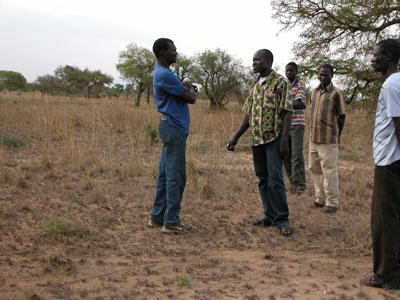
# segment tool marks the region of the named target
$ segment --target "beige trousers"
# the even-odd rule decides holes
[[[309,149],[309,168],[314,184],[316,196],[316,202],[323,205],[334,207],[339,207],[339,188],[337,164],[338,162],[338,144],[319,144],[310,142]]]

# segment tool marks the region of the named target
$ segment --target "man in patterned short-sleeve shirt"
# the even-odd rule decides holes
[[[257,79],[250,87],[248,96],[243,109],[245,114],[240,126],[234,136],[227,145],[227,149],[233,151],[238,140],[245,131],[250,127],[253,147],[252,148],[255,173],[259,180],[259,190],[263,205],[264,211],[264,216],[254,222],[254,225],[271,226],[279,227],[281,235],[288,236],[292,235],[292,230],[289,226],[289,211],[287,203],[285,185],[283,180],[282,167],[282,159],[288,152],[288,135],[291,121],[292,103],[288,86],[288,81],[282,76],[272,70],[273,56],[269,50],[263,49],[255,53],[253,59],[253,71],[260,74]]]

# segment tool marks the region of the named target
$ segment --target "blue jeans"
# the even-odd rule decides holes
[[[279,227],[288,226],[289,224],[289,210],[287,202],[285,186],[283,178],[282,165],[282,161],[280,157],[279,150],[281,135],[275,141],[257,146],[252,147],[254,166],[256,175],[259,180],[259,192],[262,200],[264,211],[264,215],[272,221],[275,226]]]
[[[304,135],[305,126],[301,125],[291,125],[289,133],[289,154],[284,160],[284,167],[291,184],[299,191],[303,191],[306,189],[305,178],[305,167],[303,151]]]
[[[186,158],[185,158],[187,134],[179,130],[175,127],[169,124],[167,120],[160,120],[159,127],[159,135],[163,143],[163,148],[159,166],[159,172],[156,191],[156,195],[154,203],[154,208],[151,214],[151,218],[155,220],[163,221],[165,225],[169,225],[180,224],[179,214],[181,202],[186,182]]]

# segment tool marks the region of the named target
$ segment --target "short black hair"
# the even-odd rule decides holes
[[[298,67],[296,63],[294,62],[290,62],[285,66],[293,66],[297,74],[298,70]]]
[[[325,63],[326,64],[322,64],[320,68],[320,69],[325,68],[330,70],[332,76],[333,74],[334,76],[334,68],[331,64]]]
[[[386,39],[377,43],[376,46],[379,46],[385,54],[386,53],[390,53],[392,56],[392,60],[396,62],[398,62],[400,58],[400,42],[394,39]]]
[[[155,54],[156,58],[159,58],[160,54],[162,50],[168,50],[169,46],[170,43],[174,43],[173,41],[167,38],[160,38],[156,40],[153,45],[153,53]]]
[[[273,55],[271,51],[267,49],[260,49],[258,52],[264,53],[262,54],[266,57],[265,58],[271,61],[271,65],[273,63],[273,59],[274,59]]]

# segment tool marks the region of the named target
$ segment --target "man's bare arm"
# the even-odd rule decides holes
[[[288,145],[288,140],[289,134],[292,118],[292,112],[288,111],[285,111],[282,134],[280,146],[280,155],[282,159],[286,156],[287,156],[289,152]]]
[[[185,101],[190,104],[194,104],[196,101],[197,97],[197,93],[194,88],[190,85],[185,84],[184,88],[184,92],[181,96],[181,98]]]
[[[293,101],[293,108],[296,109],[305,109],[306,107],[305,103],[301,100],[299,99],[297,99]]]
[[[339,115],[338,121],[339,131],[339,136],[340,136],[344,127],[345,121],[345,114],[341,114],[343,115]]]
[[[227,149],[231,151],[234,151],[238,140],[249,127],[249,115],[245,114],[238,129],[235,134],[233,138],[228,142]]]

